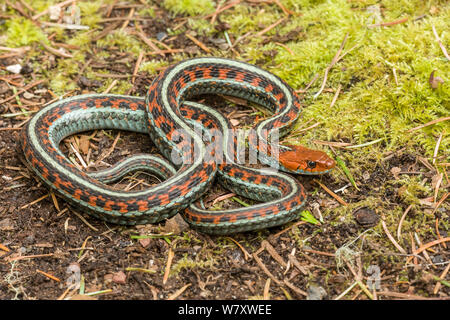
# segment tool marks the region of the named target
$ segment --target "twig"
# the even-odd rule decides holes
[[[165,284],[167,282],[170,272],[172,261],[174,256],[174,252],[172,248],[169,248],[168,256],[165,271],[163,278],[163,284]]]
[[[390,233],[384,221],[384,215],[382,215],[381,223],[384,230],[389,239],[398,250],[403,254],[407,254],[407,253],[396,241]]]
[[[167,300],[174,300],[179,296],[190,286],[192,285],[190,283],[186,285],[179,289],[167,298]]]
[[[249,259],[247,258],[251,258],[251,256],[240,243],[231,237],[224,237],[227,239],[235,243],[241,250],[244,254],[244,259],[247,260]]]
[[[226,10],[227,10],[232,7],[240,3],[242,1],[238,0],[236,1],[234,1],[223,7],[219,9],[219,8],[213,13],[207,15],[202,18],[205,19],[216,16]],[[213,21],[210,22],[213,23]]]
[[[411,129],[407,130],[408,133],[414,131],[418,130],[425,127],[438,123],[444,121],[450,120],[450,116],[446,117],[445,117],[437,119],[431,121]]]
[[[126,19],[122,25],[120,29],[121,31],[125,29],[128,25],[130,21],[134,14],[135,10],[134,6],[133,8],[131,8],[129,13]]]
[[[286,17],[283,17],[271,25],[267,27],[259,32],[255,34],[255,37],[259,37],[263,35],[277,26],[281,23],[285,21],[286,19]]]
[[[403,214],[399,222],[399,224],[397,230],[397,238],[400,242],[401,238],[401,232],[402,224],[408,212],[412,209],[413,205],[412,204],[408,206],[408,207]]]
[[[208,47],[198,40],[193,36],[188,33],[186,33],[185,36],[191,40],[193,42],[199,47],[203,50],[208,53],[211,53],[211,49],[208,48]]]
[[[347,33],[344,38],[343,42],[342,42],[340,47],[335,55],[332,60],[329,66],[325,69],[325,73],[323,81],[321,87],[317,93],[313,96],[314,99],[318,97],[320,95],[324,88],[327,80],[328,74],[331,69],[343,56],[341,58],[340,55],[345,45],[349,34]]]
[[[142,32],[135,32],[134,34],[136,35],[155,52],[159,54],[163,57],[165,56],[163,52],[155,45],[151,39],[147,38],[145,34]]]
[[[38,269],[36,269],[36,272],[40,273],[47,277],[48,278],[49,278],[55,281],[59,282],[62,281],[58,278],[50,274],[45,272]]]
[[[442,131],[436,143],[435,149],[434,149],[432,164],[434,165],[436,161],[438,150],[439,152],[439,148],[444,132],[445,131]]]
[[[281,286],[282,286],[282,282],[275,277],[267,268],[258,256],[256,252],[252,254],[254,259],[262,270],[276,283]]]
[[[413,250],[413,255],[417,255],[424,251],[425,250],[431,247],[441,243],[450,241],[450,237],[445,237],[447,238],[443,238],[433,241],[421,246],[421,247],[414,251]],[[407,263],[409,263],[413,257],[409,257],[406,262]]]
[[[119,79],[114,79],[110,85],[109,84],[108,88],[102,93],[105,94],[109,93],[116,84],[117,84],[118,80]]]
[[[319,181],[316,179],[312,180],[315,181],[317,183],[328,193],[340,203],[345,206],[348,206],[348,203],[347,203],[339,196],[332,191]]]
[[[437,40],[440,47],[445,57],[449,60],[450,60],[450,56],[448,54],[446,49],[442,43],[439,37],[435,28],[434,24],[432,24],[432,29],[436,39]]]
[[[42,83],[47,81],[47,79],[42,79],[37,81],[36,81],[28,85],[16,93],[11,96],[0,101],[0,104],[2,104],[11,100],[30,89]]]
[[[333,107],[338,97],[341,90],[342,86],[340,83],[339,85],[334,96],[329,108],[330,110]]]
[[[137,74],[139,70],[139,68],[142,62],[144,56],[144,52],[142,50],[139,54],[136,64],[134,69],[132,78],[131,82],[134,84],[136,77]]]
[[[45,15],[49,12],[50,8],[47,9],[37,14],[32,17],[32,20],[35,20],[39,18],[44,15]],[[55,5],[61,8],[66,6],[78,0],[67,0],[65,1]]]
[[[269,278],[267,278],[264,288],[263,293],[263,299],[265,300],[269,300],[270,298],[269,289],[270,291],[270,285],[271,279]]]
[[[449,263],[443,272],[440,276],[441,279],[445,279],[446,276],[450,269],[450,265]],[[437,293],[439,290],[441,286],[441,282],[437,282],[433,291],[433,294],[437,294]]]
[[[49,196],[49,194],[47,194],[43,196],[25,205],[20,208],[23,209],[24,209],[39,202],[43,200]]]
[[[54,253],[51,253],[47,254],[43,254],[33,255],[25,256],[21,256],[9,258],[7,258],[8,263],[9,262],[21,260],[30,259],[45,257],[50,257],[54,256]]]
[[[99,230],[93,226],[89,223],[87,221],[81,214],[77,212],[72,209],[70,211],[76,215],[79,219],[91,229],[94,231],[98,232]]]
[[[386,22],[378,24],[375,24],[367,26],[369,28],[379,27],[383,27],[390,26],[403,23],[408,21],[409,18],[407,17],[405,18],[404,18],[390,22]]]

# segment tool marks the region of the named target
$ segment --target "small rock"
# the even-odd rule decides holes
[[[366,228],[369,228],[374,226],[378,223],[379,219],[379,216],[372,210],[366,207],[359,209],[353,214],[357,223]]]
[[[122,271],[121,271],[114,273],[112,276],[112,280],[114,283],[121,284],[125,284],[126,282],[126,276],[124,272]]]
[[[6,218],[0,221],[0,230],[5,231],[9,231],[14,230],[13,222],[10,218]]]
[[[307,300],[321,300],[328,295],[326,291],[323,287],[314,285],[310,285],[307,291]]]
[[[168,233],[179,234],[188,229],[189,229],[189,227],[188,223],[184,221],[180,214],[176,214],[175,216],[167,220],[164,227],[162,228],[164,232]]]
[[[7,70],[15,74],[19,74],[22,68],[23,67],[19,64],[14,64],[16,65],[11,65],[6,67],[6,71]]]
[[[397,167],[393,167],[391,170],[391,172],[396,180],[400,177],[398,175],[400,174],[401,170],[401,168]]]
[[[162,31],[163,32],[159,32],[156,34],[156,38],[158,41],[162,41],[168,36],[167,33]]]
[[[151,240],[150,238],[142,238],[144,239],[139,239],[139,242],[143,248],[147,247],[150,244]]]
[[[33,93],[25,92],[24,91],[23,96],[24,98],[30,100],[28,99],[32,99],[35,95]]]

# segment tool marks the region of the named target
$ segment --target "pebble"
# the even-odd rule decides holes
[[[14,64],[16,65],[10,65],[6,67],[6,70],[11,72],[15,74],[19,74],[22,68],[23,67],[19,64]]]
[[[375,212],[375,211],[366,207],[359,209],[355,212],[353,213],[354,217],[358,224],[359,224],[364,227],[368,228],[373,227],[378,224],[379,220],[379,216]]]
[[[310,285],[307,291],[307,300],[321,300],[328,295],[326,291],[323,287],[314,285]]]
[[[156,34],[156,38],[158,41],[162,41],[168,36],[166,32],[159,32]]]

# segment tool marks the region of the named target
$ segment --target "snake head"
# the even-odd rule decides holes
[[[327,172],[333,168],[337,163],[324,152],[316,150],[309,149],[305,147],[301,146],[293,145],[286,146],[291,150],[280,151],[279,158],[280,163],[289,171],[293,173],[304,174],[322,174]]]

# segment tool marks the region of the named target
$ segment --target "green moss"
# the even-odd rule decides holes
[[[168,62],[164,60],[149,60],[151,61],[146,61],[141,64],[139,68],[139,72],[146,72],[150,74],[157,74],[159,69],[164,67],[168,66]]]
[[[214,269],[214,267],[218,262],[214,259],[211,257],[205,260],[201,260],[197,257],[194,259],[191,258],[186,254],[172,266],[171,271],[171,275],[176,275],[184,269],[191,270],[198,268],[205,269]]]
[[[207,14],[214,11],[214,6],[212,0],[164,0],[164,7],[170,11],[176,14],[186,14],[192,16],[203,14]]]
[[[78,7],[79,6],[81,13],[81,24],[93,28],[97,26],[97,24],[102,18],[99,11],[101,5],[101,1],[91,1],[89,2],[77,2]]]
[[[133,52],[137,57],[142,50],[141,43],[135,38],[130,36],[126,31],[122,30],[115,30],[109,34],[105,37],[97,41],[97,47],[111,47],[113,46],[118,48],[124,52]]]
[[[23,18],[14,18],[7,21],[6,24],[6,37],[7,35],[6,45],[12,47],[19,47],[29,45],[33,43],[46,40],[46,37],[39,27],[33,24],[30,20]]]

